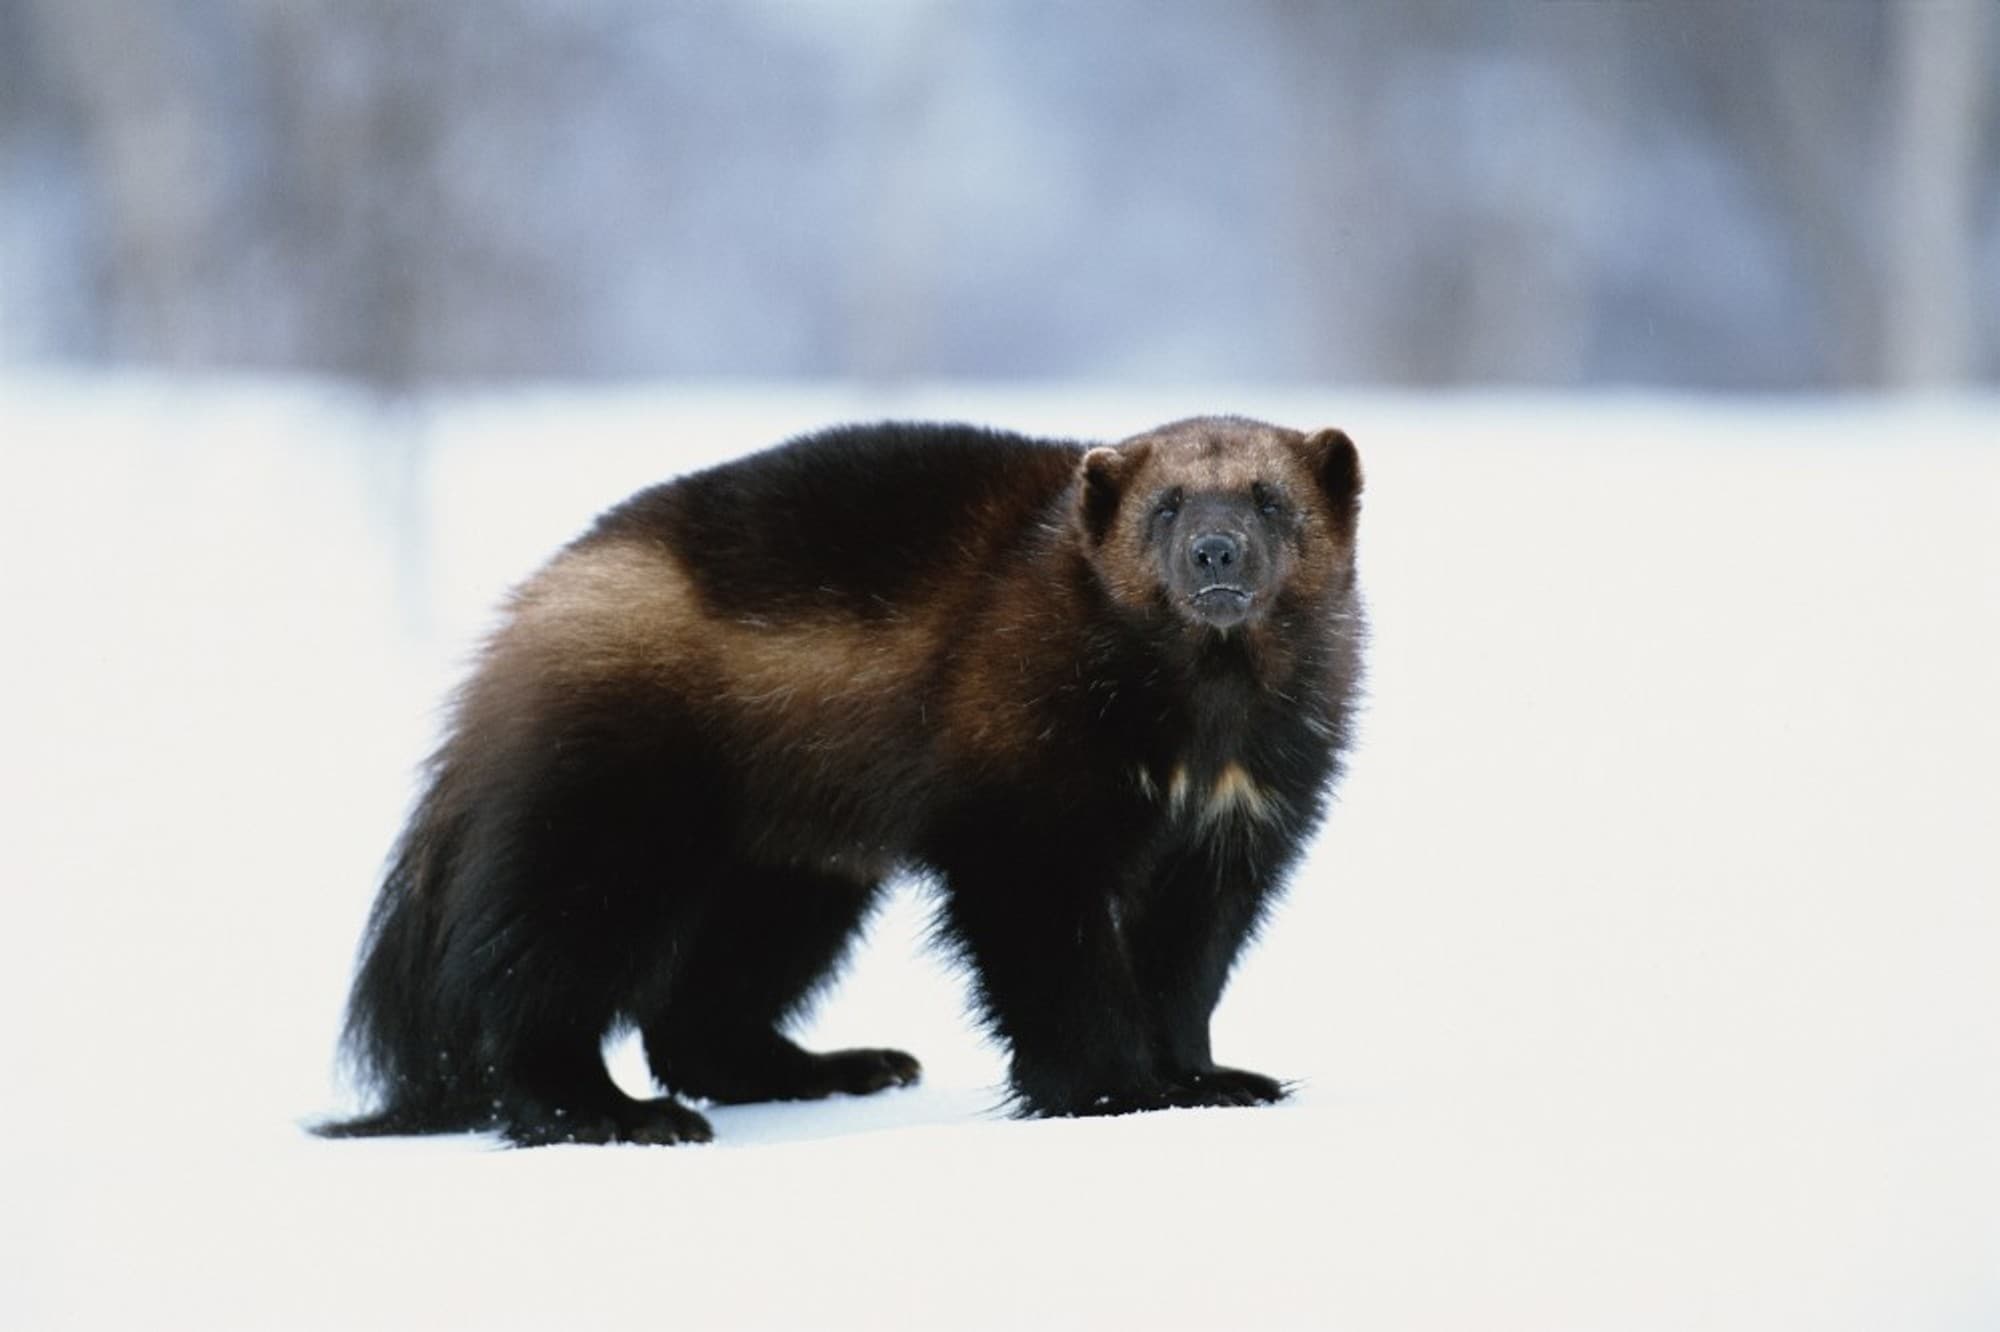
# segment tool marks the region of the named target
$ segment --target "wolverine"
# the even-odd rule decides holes
[[[834,969],[889,879],[915,874],[937,887],[939,937],[966,965],[979,1009],[1008,1054],[1011,1103],[1028,1115],[1066,1116],[1273,1102],[1286,1093],[1279,1080],[1214,1062],[1208,1024],[1236,959],[1320,821],[1350,737],[1363,634],[1355,555],[1362,468],[1347,435],[1207,416],[1096,447],[955,425],[885,424],[834,428],[645,490],[612,509],[517,589],[459,694],[371,913],[349,1002],[343,1049],[372,1109],[318,1129],[330,1137],[490,1130],[513,1143],[707,1141],[711,1124],[692,1106],[868,1093],[917,1081],[919,1062],[897,1049],[805,1050],[785,1032]],[[612,1082],[600,1054],[608,1030],[635,1026],[660,1095],[636,1100]]]

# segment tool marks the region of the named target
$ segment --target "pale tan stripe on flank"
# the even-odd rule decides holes
[[[582,549],[560,559],[525,586],[516,602],[516,622],[501,637],[533,641],[553,655],[555,668],[571,675],[666,674],[693,664],[706,668],[723,694],[745,708],[787,710],[847,700],[889,701],[921,675],[936,639],[930,625],[916,618],[867,623],[838,611],[770,621],[708,614],[680,560],[664,546],[618,543]]]

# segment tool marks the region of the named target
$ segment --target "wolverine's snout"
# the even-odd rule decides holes
[[[1209,522],[1201,523],[1180,548],[1173,579],[1198,620],[1216,628],[1228,629],[1248,617],[1262,577],[1262,561],[1253,539],[1230,523],[1231,515],[1214,512]]]

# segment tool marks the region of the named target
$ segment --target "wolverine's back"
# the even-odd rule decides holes
[[[707,610],[722,616],[777,617],[793,614],[843,614],[870,620],[907,612],[929,597],[952,597],[973,571],[1001,568],[1005,551],[1034,536],[1034,526],[1073,483],[1081,446],[962,426],[894,424],[833,429],[647,490],[603,516],[579,544],[651,543],[675,552]]]

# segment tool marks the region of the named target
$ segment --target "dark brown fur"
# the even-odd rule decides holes
[[[702,1139],[707,1123],[671,1096],[632,1102],[608,1081],[596,1046],[615,1021],[639,1025],[654,1074],[668,1091],[717,1101],[809,1096],[913,1081],[916,1061],[894,1050],[807,1054],[779,1031],[834,965],[887,876],[915,869],[942,886],[941,933],[971,966],[985,1012],[1011,1051],[1014,1091],[1026,1111],[1074,1113],[1274,1099],[1278,1083],[1212,1063],[1205,1027],[1237,952],[1318,819],[1347,734],[1360,631],[1353,575],[1358,464],[1338,431],[1311,436],[1234,418],[1201,418],[1097,450],[955,427],[863,426],[830,432],[644,492],[611,512],[519,589],[468,685],[377,904],[350,1008],[349,1048],[383,1108],[328,1132],[375,1133],[495,1127],[517,1141]]]

